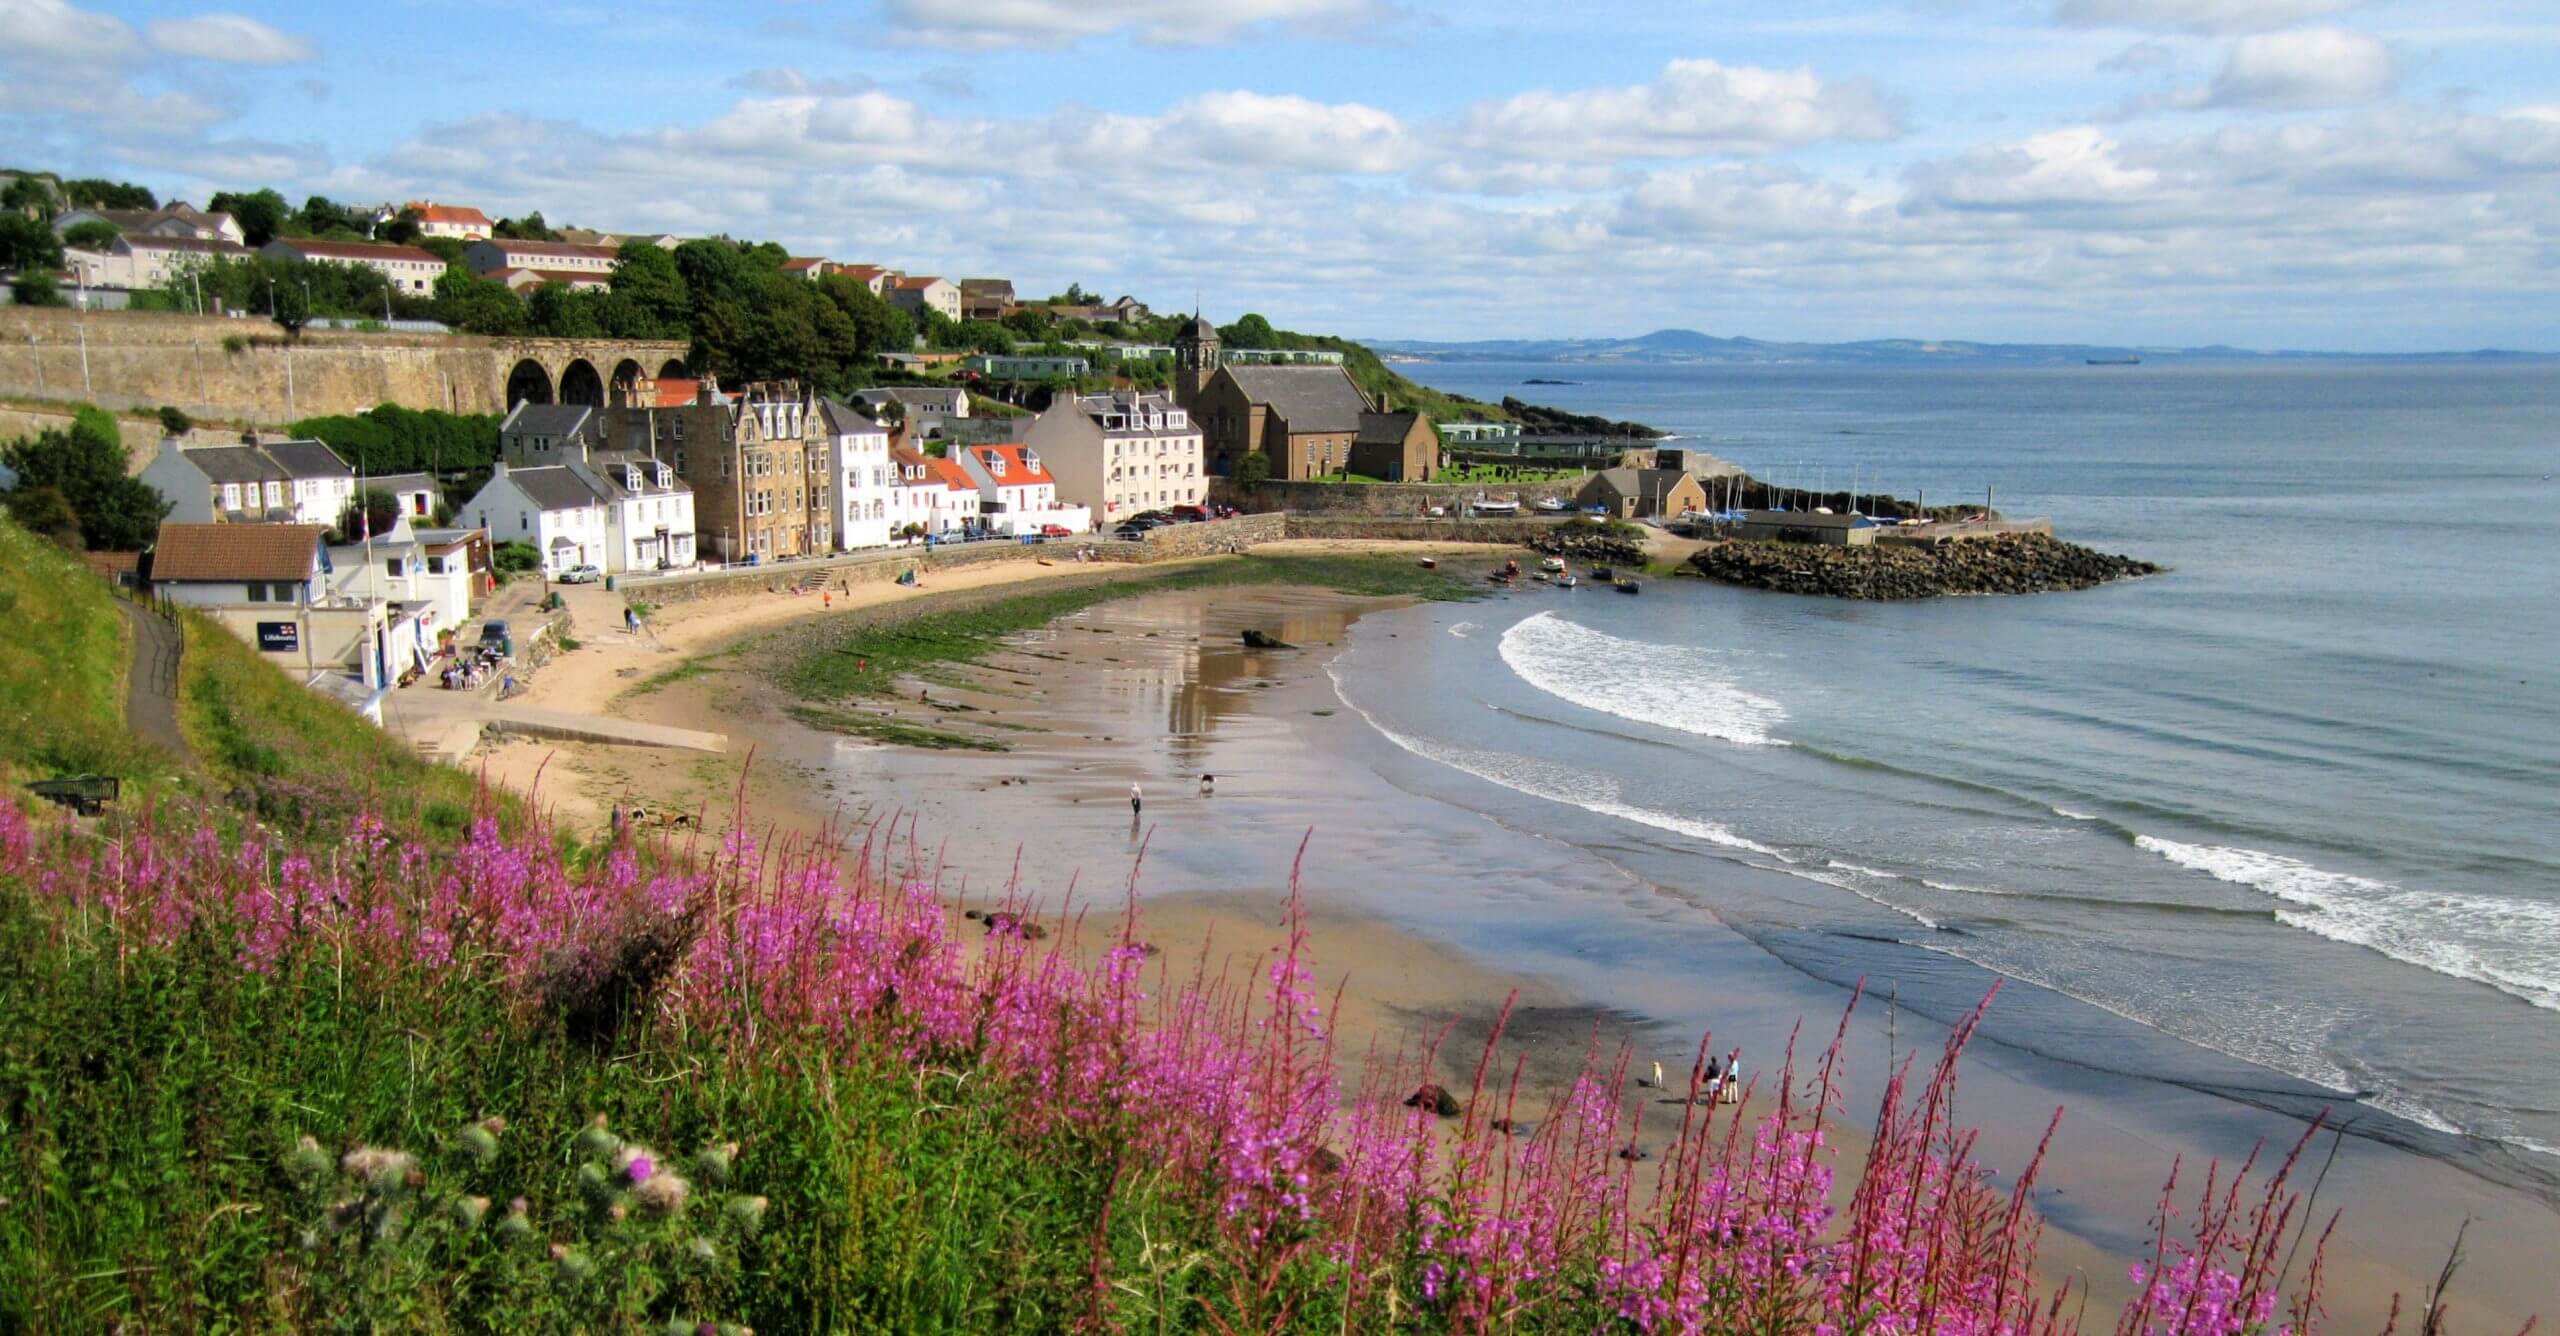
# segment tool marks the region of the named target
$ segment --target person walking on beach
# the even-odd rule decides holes
[[[1130,785],[1129,798],[1134,821],[1138,818],[1142,808],[1142,792],[1139,784],[1134,782]]]
[[[1209,797],[1213,795],[1215,782],[1213,774],[1203,773],[1200,782],[1200,797]]]

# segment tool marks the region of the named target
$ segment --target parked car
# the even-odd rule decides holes
[[[509,624],[503,619],[484,621],[479,638],[483,646],[504,646],[509,642],[510,636]]]
[[[1072,537],[1073,531],[1066,526],[1052,523],[1042,525],[1040,531],[1043,537],[1059,538]]]
[[[577,584],[594,583],[603,579],[603,573],[599,567],[591,564],[580,564],[565,568],[555,577],[556,583]]]
[[[1196,505],[1177,505],[1170,508],[1169,514],[1176,520],[1182,522],[1200,522],[1211,518],[1210,513],[1203,507]]]

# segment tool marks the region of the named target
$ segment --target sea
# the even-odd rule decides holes
[[[1636,597],[1546,589],[1366,618],[1332,670],[1343,699],[1412,763],[1401,780],[1454,803],[1493,806],[1615,860],[1799,970],[1843,985],[1890,976],[1903,1004],[1960,1016],[1989,975],[2010,980],[1986,1034],[2059,1061],[2175,1082],[2263,1107],[2331,1118],[2560,1203],[2560,544],[2560,362],[2281,362],[2021,369],[1665,366],[1446,362],[1400,368],[1436,388],[1643,421],[1780,484],[1994,502],[2008,516],[2048,516],[2066,539],[2162,563],[2164,575],[2073,593],[1869,605],[1656,578]]]

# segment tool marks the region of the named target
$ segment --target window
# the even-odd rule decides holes
[[[274,583],[271,590],[272,602],[296,602],[302,587],[291,583]]]
[[[530,517],[528,513],[520,511],[519,518],[519,529],[523,530],[531,528],[530,521]]]
[[[249,582],[246,587],[247,601],[254,603],[262,603],[267,601],[266,594],[266,585],[261,582]]]
[[[426,572],[431,575],[442,575],[447,573],[446,557],[432,555],[426,558]]]
[[[401,578],[404,573],[403,562],[401,558],[389,556],[386,560],[386,575],[391,578]]]

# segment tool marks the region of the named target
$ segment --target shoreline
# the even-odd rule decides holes
[[[1481,877],[1538,884],[1541,867],[1467,865],[1461,857],[1414,873],[1434,888],[1433,907],[1409,906],[1371,883],[1398,861],[1398,840],[1341,831],[1361,818],[1438,802],[1388,781],[1333,786],[1356,793],[1266,791],[1282,775],[1323,788],[1359,762],[1358,723],[1322,671],[1354,622],[1384,605],[1298,590],[1222,599],[1227,614],[1282,619],[1283,638],[1305,646],[1291,661],[1246,665],[1210,633],[1230,628],[1195,616],[1181,627],[1146,605],[1154,595],[1095,606],[1030,636],[1030,654],[981,665],[978,682],[935,687],[954,701],[996,711],[1075,709],[1044,734],[1027,734],[1012,753],[919,753],[817,734],[779,715],[760,675],[742,691],[695,680],[618,704],[656,721],[724,724],[733,736],[758,738],[748,806],[762,825],[802,825],[847,815],[880,817],[863,796],[877,787],[924,837],[955,842],[991,828],[1038,833],[1048,848],[1025,843],[934,857],[957,876],[954,904],[982,903],[1017,863],[1025,881],[1054,892],[1064,876],[1082,905],[1117,912],[1118,875],[1079,883],[1074,874],[1126,867],[1143,847],[1144,908],[1169,962],[1201,942],[1251,940],[1254,905],[1271,905],[1270,875],[1285,866],[1311,818],[1312,943],[1320,983],[1349,987],[1345,1035],[1409,1034],[1433,1019],[1458,1022],[1441,1073],[1464,1086],[1475,1053],[1460,1004],[1474,994],[1487,1015],[1508,986],[1523,987],[1524,1006],[1560,1008],[1583,1032],[1569,1043],[1552,1030],[1533,1043],[1552,1072],[1604,1025],[1643,1058],[1687,1056],[1697,1035],[1681,1032],[1680,1005],[1629,1007],[1575,983],[1576,963],[1502,932],[1500,911],[1470,919],[1464,889]],[[2097,1215],[2122,1216],[2126,1200],[2146,1211],[2175,1148],[2197,1142],[2174,1122],[2193,1113],[2141,1092],[2086,1082],[2074,1094],[2052,1190],[2036,1202],[2051,1223],[2044,1274],[2080,1274],[2102,1302],[2123,1290],[2121,1264],[2132,1259],[2091,1226]],[[2009,1071],[2020,1054],[1981,1050],[1967,1060],[1968,1117],[1979,1118],[1992,1091],[1985,1159],[1995,1170],[2014,1170],[2022,1129],[2039,1130],[2055,1103],[2053,1074]],[[693,792],[721,802],[737,791],[741,755],[715,765],[591,755],[631,749],[579,748],[552,781],[590,789],[684,780]],[[1713,1008],[1783,1035],[1782,1023],[1800,1015],[1808,1032],[1826,1031],[1838,986],[1807,973],[1796,986],[1724,984]],[[2384,1294],[2399,1287],[2415,1302],[2419,1258],[2341,1259],[2330,1309],[2342,1317],[2379,1311]],[[1129,782],[1145,782],[1152,844],[1086,814],[1118,811]],[[1461,808],[1429,813],[1435,855],[1499,821]],[[1180,643],[1226,667],[1167,677],[1139,662]],[[1169,764],[1217,765],[1218,797],[1206,802],[1180,792]],[[1167,725],[1160,745],[1129,722],[1182,704],[1192,728]],[[1775,962],[1765,949],[1721,928],[1729,951]],[[1861,1058],[1855,1094],[1871,1096],[1882,1064]],[[1641,886],[1597,884],[1580,868],[1582,888],[1624,899]],[[1565,842],[1522,829],[1501,837],[1522,847]],[[510,743],[503,751],[551,755],[571,749]],[[1755,1047],[1754,1071],[1774,1066],[1772,1048]],[[1258,885],[1237,885],[1232,868],[1265,874]],[[2496,1305],[2454,1294],[2474,1317]],[[2369,1198],[2350,1211],[2350,1226],[2376,1209]],[[1931,1025],[1906,1013],[1901,1023],[1924,1037]],[[720,619],[728,643],[749,632]]]

